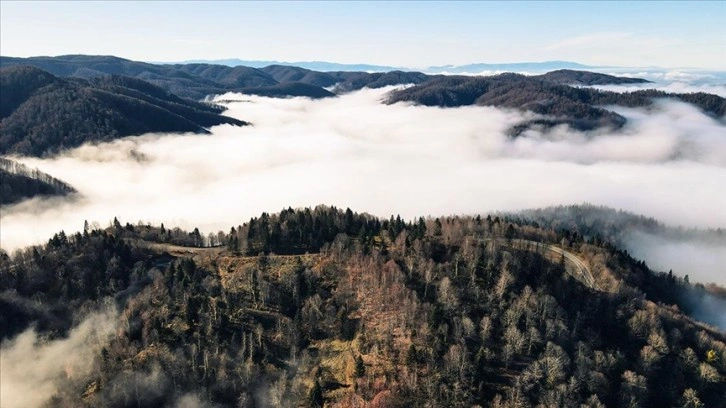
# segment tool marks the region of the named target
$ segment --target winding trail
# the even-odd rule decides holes
[[[508,240],[499,238],[500,239],[484,239],[483,242],[495,242],[500,245],[513,247],[515,249],[521,249],[541,253],[545,251],[549,251],[555,255],[563,257],[566,262],[565,268],[566,272],[590,288],[599,291],[601,290],[590,270],[586,263],[577,255],[558,246],[551,244],[547,244],[529,240],[517,239]]]

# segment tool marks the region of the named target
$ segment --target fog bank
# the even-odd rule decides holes
[[[661,271],[673,270],[676,275],[683,276],[688,275],[692,282],[708,283],[712,282],[726,285],[726,235],[721,239],[679,239],[640,232],[635,232],[626,236],[624,244],[633,257],[645,260],[651,269]]]

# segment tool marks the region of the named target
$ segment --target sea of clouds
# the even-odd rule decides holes
[[[45,241],[57,231],[75,232],[82,229],[85,220],[105,226],[116,216],[123,222],[152,222],[190,229],[197,227],[205,233],[227,230],[263,212],[320,204],[334,205],[385,217],[396,213],[408,218],[430,215],[474,214],[586,202],[645,214],[677,227],[726,228],[726,127],[723,118],[712,118],[690,105],[664,100],[647,110],[614,108],[628,119],[628,125],[616,132],[578,132],[562,127],[546,134],[531,130],[515,140],[505,136],[511,126],[534,117],[530,114],[487,107],[441,108],[381,104],[389,89],[367,89],[332,99],[312,100],[303,98],[275,99],[234,94],[221,95],[217,100],[229,100],[227,114],[254,123],[254,127],[217,126],[210,135],[152,134],[72,149],[54,158],[15,158],[74,185],[81,196],[68,198],[38,198],[2,208],[0,244],[6,252]],[[61,384],[96,369],[93,358],[119,323],[114,312],[94,314],[64,339],[42,343],[32,329],[2,344],[0,379],[3,406],[42,406]],[[726,245],[723,240],[688,241],[636,232],[625,241],[631,253],[646,260],[651,267],[691,276],[692,281],[726,283]],[[656,85],[662,89],[679,91],[685,87],[713,87],[723,96],[723,86],[669,83]],[[177,402],[178,407],[201,406],[198,398],[187,394]],[[140,380],[151,385],[164,383],[152,373]],[[718,313],[720,305],[701,309]]]
[[[726,128],[723,119],[710,117],[689,104],[663,100],[648,110],[613,108],[629,120],[621,131],[577,132],[562,126],[546,134],[531,130],[515,140],[505,135],[510,127],[534,116],[530,114],[488,107],[441,108],[381,103],[391,88],[366,90],[317,101],[304,98],[277,99],[235,94],[220,95],[217,100],[230,100],[226,114],[254,124],[245,128],[226,125],[211,128],[212,135],[151,134],[68,150],[55,158],[15,158],[69,183],[80,192],[81,198],[34,199],[2,208],[2,248],[9,252],[27,245],[44,242],[57,231],[81,231],[85,220],[105,226],[116,216],[122,222],[150,222],[209,232],[225,231],[262,213],[318,204],[333,205],[385,217],[396,214],[409,218],[428,215],[473,214],[587,202],[652,216],[668,224],[706,228],[726,228]]]

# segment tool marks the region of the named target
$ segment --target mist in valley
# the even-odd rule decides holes
[[[510,127],[535,115],[487,107],[438,108],[380,103],[391,88],[374,90],[368,89],[321,101],[303,98],[277,99],[235,94],[219,95],[217,101],[229,101],[227,115],[254,123],[249,127],[218,126],[211,129],[212,135],[149,134],[96,145],[86,145],[49,159],[16,158],[24,164],[39,169],[71,184],[79,191],[81,198],[34,199],[3,208],[1,248],[8,251],[45,241],[58,230],[81,231],[85,220],[107,226],[115,216],[122,222],[147,222],[217,233],[265,212],[274,212],[284,208],[328,204],[385,217],[395,213],[407,218],[430,215],[471,214],[588,202],[651,216],[676,227],[726,228],[726,195],[722,194],[726,171],[726,127],[721,119],[715,119],[687,104],[663,100],[648,110],[611,108],[629,119],[621,131],[578,132],[561,126],[545,134],[534,129],[513,140],[505,134]],[[646,246],[640,253],[651,265],[691,274],[691,278],[724,282],[724,263],[714,259],[706,277],[682,267],[698,257],[682,251],[649,251]],[[721,242],[715,253],[725,253]],[[660,252],[678,258],[659,257]]]

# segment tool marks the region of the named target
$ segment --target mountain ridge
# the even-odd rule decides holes
[[[442,76],[405,89],[395,90],[389,94],[386,103],[407,102],[426,106],[449,107],[472,106],[489,106],[517,109],[543,115],[543,118],[531,120],[514,126],[509,132],[511,136],[517,136],[532,128],[543,128],[547,130],[560,125],[567,125],[579,131],[589,131],[601,128],[619,129],[626,124],[625,117],[601,106],[617,105],[627,107],[650,107],[656,98],[670,98],[693,104],[712,116],[719,118],[726,116],[726,99],[715,95],[704,93],[678,94],[650,89],[621,93],[612,92],[583,87],[572,87],[570,83],[581,84],[590,81],[598,85],[611,78],[622,83],[646,83],[643,79],[624,78],[583,71],[560,70],[537,76],[528,76],[510,73],[484,77],[470,76]]]
[[[76,78],[59,78],[33,66],[13,66],[0,69],[0,84],[3,90],[0,100],[0,142],[0,154],[10,153],[40,156],[57,153],[60,149],[76,147],[85,142],[109,141],[116,138],[153,132],[186,132],[209,133],[205,128],[225,123],[241,126],[246,122],[222,115],[222,108],[182,99],[142,80],[121,76],[107,76],[88,80]]]
[[[422,218],[406,221],[394,216],[384,219],[333,207],[319,206],[264,214],[207,239],[198,232],[139,223],[124,225],[116,219],[107,229],[87,228],[76,234],[57,233],[44,244],[0,258],[0,332],[5,341],[36,326],[38,347],[30,352],[44,355],[47,346],[76,344],[72,358],[82,353],[91,370],[58,359],[59,375],[46,399],[65,406],[172,406],[185,403],[254,407],[259,398],[284,406],[498,406],[533,406],[562,402],[561,406],[669,406],[686,401],[717,407],[726,395],[722,382],[726,367],[726,333],[687,316],[678,295],[701,296],[700,289],[679,278],[652,271],[622,251],[573,236],[563,243],[563,232],[491,216]],[[589,265],[601,290],[595,290],[570,277],[559,259],[515,244],[522,239],[563,247]],[[3,357],[22,360],[24,350],[4,341]],[[77,327],[112,327],[108,332],[91,331],[86,340]],[[100,319],[97,312],[110,303],[119,310]],[[62,368],[75,367],[72,378]]]
[[[0,67],[21,64],[31,64],[59,76],[71,76],[87,78],[111,74],[131,76],[150,82],[182,97],[200,100],[211,94],[221,94],[229,92],[243,92],[262,95],[280,95],[280,84],[290,82],[298,82],[325,89],[319,89],[311,87],[297,88],[295,94],[286,96],[304,96],[315,98],[332,96],[325,90],[337,84],[336,92],[348,92],[366,87],[378,87],[389,85],[418,84],[441,76],[392,67],[380,67],[386,68],[385,72],[341,71],[321,71],[274,61],[270,65],[253,67],[239,65],[231,66],[202,63],[170,64],[161,65],[134,61],[112,56],[66,55],[68,56],[19,58],[4,56],[0,56]],[[582,67],[577,64],[559,64],[558,68],[570,68]],[[623,82],[611,76],[607,84],[618,84]]]
[[[31,169],[18,162],[0,156],[0,178],[1,184],[0,205],[5,205],[14,204],[28,198],[32,198],[38,196],[64,196],[77,193],[76,189],[64,182],[36,169]]]

